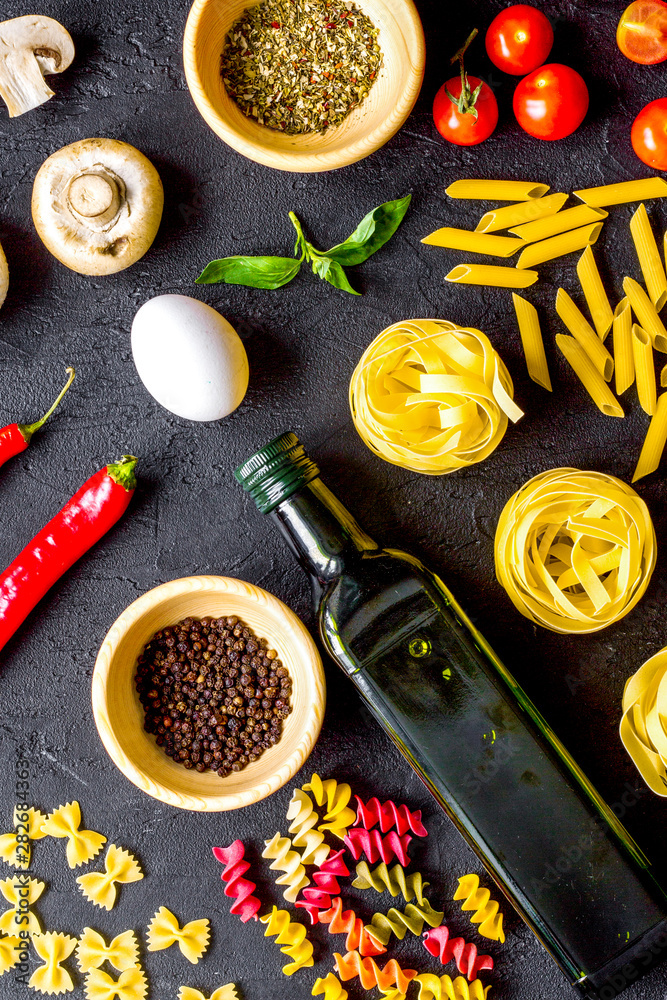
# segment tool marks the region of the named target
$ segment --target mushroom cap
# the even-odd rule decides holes
[[[6,102],[10,117],[15,117],[35,108],[49,100],[54,94],[44,80],[44,75],[60,73],[68,68],[75,55],[74,43],[69,33],[58,21],[46,16],[27,15],[0,22],[0,97]]]
[[[66,266],[81,274],[102,275],[121,271],[137,261],[147,252],[157,233],[161,219],[164,201],[163,187],[155,167],[138,149],[124,142],[105,138],[91,138],[76,142],[57,151],[42,164],[35,178],[32,197],[32,216],[38,234],[49,251]]]
[[[0,246],[0,308],[3,304],[6,297],[9,285],[9,272],[6,258],[1,245]]]

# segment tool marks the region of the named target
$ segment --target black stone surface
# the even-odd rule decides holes
[[[43,107],[12,121],[0,109],[0,236],[12,272],[9,297],[0,315],[0,423],[33,419],[58,390],[64,364],[75,363],[79,377],[60,413],[27,452],[3,468],[0,561],[5,565],[92,472],[125,451],[140,455],[141,486],[125,520],[55,587],[1,655],[2,830],[10,829],[16,754],[30,758],[30,800],[45,811],[76,797],[87,824],[138,855],[147,878],[124,889],[114,911],[95,910],[78,893],[60,841],[44,840],[34,848],[34,870],[49,886],[36,908],[47,928],[77,934],[86,923],[109,935],[131,926],[141,932],[159,905],[168,905],[183,921],[207,915],[214,925],[211,951],[195,968],[176,951],[142,956],[151,980],[150,1000],[170,1000],[184,983],[206,992],[233,979],[246,1000],[307,998],[316,975],[325,975],[341,942],[316,929],[316,968],[285,979],[276,943],[230,916],[210,847],[242,836],[257,863],[263,839],[282,828],[291,790],[314,771],[350,781],[361,794],[397,798],[423,810],[431,837],[414,855],[454,930],[483,945],[451,898],[456,876],[480,866],[373,721],[335,666],[327,662],[328,704],[325,725],[313,755],[293,783],[259,805],[226,815],[189,814],[156,803],[128,783],[106,756],[95,731],[89,701],[94,656],[110,624],[134,598],[165,580],[200,572],[236,575],[273,591],[313,626],[307,582],[276,534],[231,479],[234,466],[284,428],[296,430],[320,464],[328,482],[376,538],[414,550],[439,570],[560,736],[667,880],[664,846],[665,804],[644,789],[617,736],[623,681],[666,642],[667,569],[662,550],[667,529],[662,472],[638,484],[654,518],[661,552],[646,599],[620,624],[594,636],[567,637],[534,628],[516,613],[493,578],[493,536],[498,515],[509,496],[533,474],[565,464],[607,471],[629,481],[648,422],[630,389],[623,421],[600,416],[555,349],[555,291],[561,283],[579,300],[574,258],[544,267],[541,282],[529,294],[543,321],[555,392],[550,396],[527,379],[509,293],[445,286],[443,276],[461,256],[421,245],[419,239],[441,224],[472,226],[485,206],[449,202],[443,190],[459,176],[500,176],[545,181],[556,191],[649,175],[630,147],[630,124],[645,102],[664,94],[665,67],[637,67],[620,56],[613,37],[625,0],[541,4],[557,24],[554,57],[584,72],[593,104],[581,130],[553,146],[525,136],[511,117],[512,80],[491,67],[478,41],[468,65],[491,81],[500,102],[501,125],[485,145],[467,150],[444,144],[433,127],[429,107],[454,51],[475,24],[483,31],[503,2],[416,0],[428,35],[428,67],[421,99],[404,129],[375,156],[338,172],[304,176],[275,172],[248,161],[220,142],[200,119],[186,89],[179,50],[188,7],[185,2],[46,0],[38,8],[68,26],[78,47],[75,64],[53,83],[58,96]],[[380,462],[360,443],[346,409],[348,379],[361,352],[381,329],[400,319],[433,314],[485,330],[508,364],[525,417],[487,462],[443,479],[420,477]],[[86,278],[66,270],[41,246],[30,219],[31,182],[42,160],[66,143],[99,134],[136,144],[158,167],[166,190],[164,221],[153,248],[139,264],[111,278]],[[132,363],[129,334],[133,314],[144,301],[165,291],[195,295],[218,309],[240,330],[253,373],[246,401],[229,419],[199,426],[169,415],[146,394]],[[319,245],[335,244],[374,205],[409,191],[414,195],[412,210],[393,242],[352,274],[364,298],[351,298],[305,274],[277,293],[192,284],[208,259],[232,253],[286,253],[294,240],[286,212],[294,209]],[[498,965],[489,979],[497,1000],[564,1000],[575,995],[533,936],[507,908],[508,943],[488,946]],[[625,273],[640,277],[628,230],[630,207],[614,209],[600,239],[598,257],[615,303]],[[628,1000],[659,1000],[667,995],[667,966],[627,990]],[[405,965],[433,966],[414,938],[394,949]],[[260,897],[267,903],[283,899],[258,862]],[[3,999],[32,995],[8,973],[0,982]],[[378,900],[351,891],[362,915],[369,919]],[[667,221],[663,205],[653,201],[648,211],[660,233]],[[31,12],[18,0],[4,0],[3,18]]]

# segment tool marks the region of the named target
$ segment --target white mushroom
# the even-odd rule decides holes
[[[2,246],[0,244],[0,308],[3,304],[6,297],[9,285],[9,274],[7,262]]]
[[[46,16],[28,15],[0,22],[0,95],[8,107],[10,117],[18,116],[39,106],[55,95],[43,78],[48,74],[61,73],[69,67],[75,55],[74,43],[69,33],[58,21]]]
[[[49,251],[66,266],[81,274],[102,275],[120,271],[134,263],[146,253],[155,238],[162,215],[164,196],[161,180],[154,166],[140,151],[128,144],[112,139],[92,138],[79,141],[63,148],[50,156],[39,169],[33,186],[32,213],[37,232]]]

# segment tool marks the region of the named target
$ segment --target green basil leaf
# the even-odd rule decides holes
[[[197,284],[225,283],[242,285],[257,288],[276,289],[289,283],[299,272],[302,262],[291,258],[271,256],[232,256],[210,262],[196,280]]]
[[[413,196],[409,195],[404,198],[382,204],[373,210],[361,221],[356,229],[347,240],[327,251],[326,256],[342,265],[351,266],[362,263],[383,246],[394,234],[403,220]]]
[[[312,257],[312,264],[313,272],[321,278],[339,289],[354,295],[361,295],[350,284],[346,274],[341,265],[335,261],[325,256]]]

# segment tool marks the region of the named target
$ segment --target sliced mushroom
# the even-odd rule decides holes
[[[50,156],[40,168],[35,179],[32,198],[32,215],[38,234],[51,253],[65,265],[81,274],[104,275],[125,269],[143,256],[152,244],[160,223],[164,200],[163,187],[156,169],[142,153],[131,145],[113,139],[93,138],[79,141],[63,148]]]
[[[48,74],[61,73],[69,67],[75,55],[74,43],[69,33],[58,21],[46,16],[28,15],[0,22],[0,95],[8,107],[10,117],[18,116],[39,106],[55,95],[43,78]]]
[[[9,285],[9,272],[6,258],[1,245],[0,246],[0,308],[3,304],[6,297]]]

